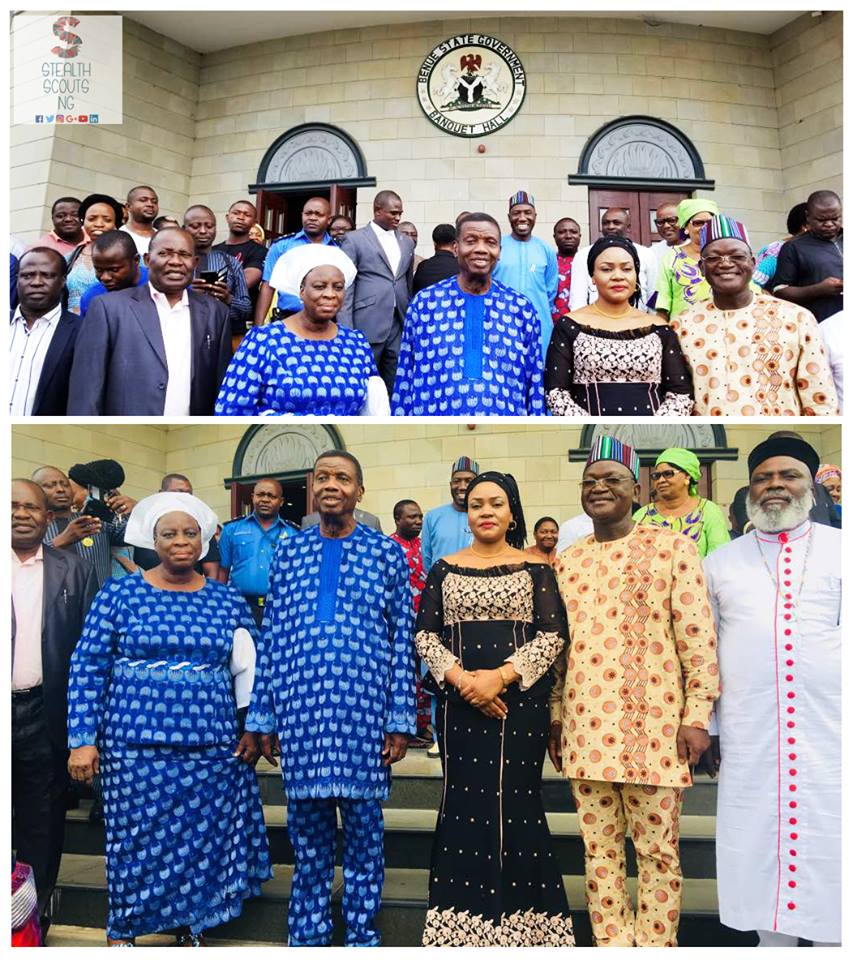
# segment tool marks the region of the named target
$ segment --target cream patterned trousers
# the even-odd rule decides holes
[[[571,784],[585,849],[586,895],[593,933],[597,946],[675,946],[680,913],[682,883],[678,844],[682,789],[673,787],[661,787],[572,779]],[[629,829],[636,853],[638,869],[637,909],[635,913],[626,885],[625,831]]]

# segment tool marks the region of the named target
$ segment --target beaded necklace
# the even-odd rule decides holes
[[[803,572],[801,578],[799,587],[795,601],[798,605],[805,581],[806,569],[813,541],[813,534],[814,526],[811,524],[808,535],[808,541],[803,563]],[[780,589],[778,579],[772,571],[764,553],[758,531],[756,531],[756,541],[762,561],[769,576],[777,591]],[[787,538],[783,541],[779,541],[784,544],[788,542]]]

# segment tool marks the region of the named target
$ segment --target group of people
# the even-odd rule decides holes
[[[216,554],[217,517],[180,474],[165,476],[161,490],[137,502],[106,485],[119,479],[112,460],[72,467],[86,498],[74,513],[75,490],[64,472],[48,466],[12,484],[13,712],[13,804],[17,857],[35,870],[39,909],[47,923],[61,853],[65,768],[76,781],[100,780],[106,829],[109,943],[118,947],[153,931],[174,930],[179,944],[201,945],[206,931],[236,916],[272,873],[254,764],[261,755],[281,765],[295,865],[288,911],[288,943],[319,947],[332,941],[331,897],[339,813],[343,830],[344,917],[347,945],[375,946],[384,870],[382,801],[388,799],[391,769],[420,731],[417,672],[436,703],[434,723],[444,780],[431,860],[424,945],[572,946],[572,920],[540,793],[544,757],[569,780],[585,850],[586,894],[597,945],[676,945],[682,889],[678,839],[681,802],[697,764],[719,778],[717,877],[721,921],[770,945],[840,941],[840,532],[814,518],[818,476],[840,504],[840,474],[797,435],[781,430],[749,452],[745,509],[751,527],[730,542],[720,510],[699,495],[696,455],[676,447],[663,452],[652,470],[654,503],[641,506],[637,452],[606,434],[595,439],[579,483],[586,531],[541,517],[528,551],[526,521],[516,480],[461,456],[451,467],[451,503],[423,514],[414,499],[397,502],[391,538],[358,506],[366,486],[360,463],[345,450],[319,455],[310,480],[316,509],[297,530],[280,518],[281,488],[273,478],[257,481],[251,515],[223,525]],[[126,577],[103,577],[103,563],[118,542],[134,547]],[[636,906],[627,893],[624,836],[630,831],[639,864]]]
[[[535,197],[520,190],[508,202],[509,234],[490,214],[467,211],[433,230],[434,257],[416,256],[417,227],[402,220],[403,200],[391,189],[375,194],[372,221],[358,230],[322,197],[310,198],[302,208],[302,229],[265,245],[250,238],[258,213],[249,201],[235,201],[225,215],[229,236],[216,245],[217,216],[206,204],[192,204],[179,222],[158,217],[158,197],[151,187],[135,186],[123,205],[109,195],[57,199],[52,209],[53,229],[13,261],[9,410],[12,415],[522,415],[765,416],[838,414],[841,407],[843,253],[842,202],[832,190],[817,190],[790,212],[788,237],[754,252],[746,226],[704,197],[659,205],[654,222],[662,239],[648,248],[631,240],[631,216],[621,207],[603,211],[596,242],[581,248],[581,227],[566,217],[553,226],[556,249],[535,236]]]

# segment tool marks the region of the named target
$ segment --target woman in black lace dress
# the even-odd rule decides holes
[[[637,310],[639,261],[636,249],[631,241],[621,237],[602,237],[592,245],[588,257],[589,273],[598,292],[598,300],[563,317],[555,324],[546,357],[544,380],[547,407],[553,415],[587,417],[591,415],[624,416],[688,416],[693,410],[692,377],[674,330],[660,318]]]
[[[474,538],[471,546],[434,563],[422,596],[415,641],[438,695],[437,730],[444,771],[444,786],[431,859],[429,906],[423,938],[424,946],[574,946],[569,909],[541,798],[541,775],[548,734],[548,696],[553,681],[549,669],[568,641],[565,614],[552,569],[521,552],[525,537],[524,519],[514,478],[489,471],[476,477],[467,490],[468,523]]]

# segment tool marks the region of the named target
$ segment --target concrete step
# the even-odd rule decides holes
[[[56,921],[58,925],[104,929],[107,905],[104,861],[102,856],[64,854],[58,884],[60,898]],[[428,871],[423,869],[388,868],[386,872],[379,926],[386,946],[416,946],[420,944],[428,898]],[[207,934],[210,940],[257,943],[286,941],[286,906],[289,898],[292,866],[275,866],[275,877],[266,884],[260,897],[247,901],[240,917]],[[685,879],[679,942],[681,946],[753,946],[755,935],[737,932],[721,926],[717,914],[716,885],[714,879]],[[577,946],[590,946],[591,942],[582,875],[568,875],[563,878],[572,911]],[[342,890],[342,871],[337,867],[333,885],[333,900],[336,929],[335,944],[343,944],[343,935],[339,907]],[[635,895],[636,882],[629,878],[629,890]]]
[[[423,869],[429,866],[437,813],[433,810],[390,808],[384,809],[386,866],[393,868]],[[682,815],[680,825],[680,843],[682,870],[685,878],[715,878],[714,818],[709,816]],[[580,835],[577,813],[545,812],[563,874],[582,874],[584,867],[583,843]],[[88,822],[89,801],[82,801],[79,808],[67,813],[64,851],[73,854],[102,855],[104,850],[104,829],[102,824],[94,825]],[[293,851],[286,830],[287,807],[265,805],[264,813],[273,864],[293,864]],[[628,843],[628,873],[636,870],[633,847]],[[342,838],[339,830],[338,843],[338,863],[342,860]]]
[[[443,789],[440,759],[427,757],[425,749],[409,750],[404,759],[394,766],[391,792],[388,807],[438,810]],[[568,782],[557,773],[546,758],[543,769],[542,791],[545,811],[574,812],[574,806]],[[704,775],[697,775],[695,785],[684,792],[683,815],[715,815],[717,783]],[[261,759],[257,767],[258,779],[262,800],[265,805],[280,806],[286,803],[280,771]],[[80,795],[85,799],[92,797],[91,791],[83,786]]]
[[[45,946],[52,947],[107,947],[106,937],[103,929],[92,927],[51,924]],[[137,938],[136,947],[167,947],[174,946],[174,937],[170,934],[156,934]],[[274,942],[216,939],[216,947],[272,947],[281,948],[281,942]]]

